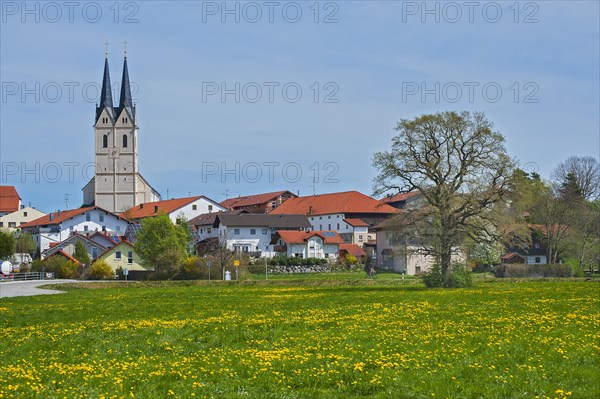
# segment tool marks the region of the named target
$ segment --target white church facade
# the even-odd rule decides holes
[[[100,103],[97,107],[94,127],[95,175],[83,189],[83,206],[96,206],[111,212],[119,213],[143,203],[160,201],[160,194],[139,174],[138,151],[138,130],[136,108],[132,101],[126,54],[125,54],[119,102],[118,108],[113,104],[107,54],[105,61]]]

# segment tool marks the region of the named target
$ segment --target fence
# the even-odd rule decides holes
[[[6,281],[28,281],[39,280],[54,279],[54,273],[48,272],[30,272],[28,273],[15,273],[7,275],[0,274],[0,279]]]

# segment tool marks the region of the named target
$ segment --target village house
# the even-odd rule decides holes
[[[107,249],[117,244],[111,239],[100,244],[97,239],[93,240],[89,234],[84,234],[77,232],[73,232],[69,237],[62,241],[50,243],[50,246],[40,254],[42,259],[48,258],[58,252],[63,252],[71,256],[74,256],[77,242],[81,242],[83,245],[86,251],[92,260],[96,259],[99,255]]]
[[[272,257],[275,253],[271,241],[276,231],[287,230],[309,230],[311,226],[306,216],[302,215],[289,215],[255,214],[238,211],[232,211],[198,216],[187,223],[194,227],[200,248],[214,240],[219,240],[226,243],[228,249],[258,257]]]
[[[18,210],[0,217],[0,229],[4,229],[10,231],[15,231],[20,228],[20,226],[34,220],[44,216],[46,214],[34,208],[30,207],[24,207]]]
[[[344,244],[342,237],[334,231],[287,231],[279,230],[273,237],[272,242],[275,246],[275,250],[278,254],[290,257],[327,259],[337,260],[340,250],[340,245]]]
[[[386,204],[398,209],[405,209],[410,206],[415,204],[422,197],[419,191],[413,191],[405,193],[399,193],[395,195],[391,195],[387,196],[380,200],[381,203]]]
[[[530,225],[529,227],[531,235],[529,246],[525,247],[507,247],[506,252],[501,258],[501,264],[512,264],[516,263],[521,264],[548,264],[547,255],[547,249],[542,242],[542,237],[545,227],[540,225]]]
[[[353,243],[363,247],[367,242],[376,240],[376,235],[372,228],[393,215],[397,214],[399,210],[361,193],[356,191],[343,192],[292,198],[271,212],[271,214],[302,214],[307,216],[314,231],[335,231],[343,238],[346,243]]]
[[[24,233],[31,234],[41,253],[49,249],[51,244],[57,244],[68,238],[75,232],[79,232],[84,234],[97,232],[104,232],[110,235],[121,236],[125,231],[129,222],[121,216],[114,214],[96,206],[53,212],[44,216],[19,226]]]
[[[21,199],[16,190],[15,186],[0,186],[0,217],[18,211],[21,207]]]
[[[229,198],[221,202],[220,205],[230,210],[244,210],[253,213],[269,213],[290,198],[295,198],[298,196],[289,191],[285,190],[286,191],[281,191],[259,194],[245,196],[241,196],[234,198]]]
[[[119,269],[128,269],[128,271],[141,271],[145,272],[150,271],[153,269],[148,269],[143,266],[140,256],[137,253],[134,245],[127,241],[121,241],[112,247],[107,249],[106,251],[100,254],[96,260],[104,260],[112,269],[115,273]]]
[[[191,196],[193,197],[177,198],[154,202],[142,203],[121,213],[120,216],[134,222],[138,222],[142,219],[149,217],[155,217],[161,215],[167,215],[174,224],[179,220],[188,221],[202,214],[225,211],[226,209],[211,199],[204,196]]]

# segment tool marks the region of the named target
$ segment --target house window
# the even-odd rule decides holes
[[[3,227],[4,223],[2,222],[0,222],[0,227]]]
[[[268,234],[268,230],[266,229],[262,229],[262,233],[263,235],[267,235]]]
[[[23,212],[23,216],[26,217],[27,217],[28,213],[27,215],[27,212]]]
[[[337,223],[337,230],[340,230],[340,225],[341,224]]]
[[[102,227],[102,231],[105,232],[106,232],[106,226],[103,225]]]
[[[99,214],[99,220],[100,222],[104,222],[104,214],[100,213],[102,214]]]
[[[322,220],[322,217],[319,217],[320,220]]]
[[[133,253],[134,252],[130,251],[128,253],[128,264],[132,264],[133,262]]]
[[[331,219],[331,216],[329,214],[328,219]]]
[[[235,230],[234,228],[234,234],[239,235],[240,234],[240,230],[236,228]]]
[[[116,251],[115,254],[115,258],[116,260],[120,260],[121,258],[121,251]]]
[[[363,235],[359,235],[358,238],[359,238],[359,242],[362,242],[363,240]]]
[[[96,247],[92,247],[91,249],[92,257],[93,259],[97,258],[98,254],[98,248]]]
[[[211,234],[212,232],[212,228],[208,227],[210,228],[207,228],[207,234]]]
[[[116,227],[116,231],[120,231],[120,227],[118,224]]]
[[[541,263],[541,258],[539,257],[535,257],[535,263]]]
[[[208,205],[208,210],[209,212],[213,210],[213,206],[212,205]]]
[[[88,231],[88,227],[86,224],[84,227],[84,231],[87,232]]]
[[[328,230],[331,230],[331,224],[328,224]]]
[[[319,230],[322,230],[322,225],[319,225]]]
[[[74,230],[74,226],[71,225],[69,228],[70,231],[73,231]]]
[[[9,222],[8,224],[8,228],[9,227],[15,228],[16,226],[16,222]]]
[[[256,233],[256,229],[250,229],[250,233],[251,235],[255,235]]]
[[[535,243],[534,246],[534,248],[539,249],[540,247],[539,243]]]
[[[86,213],[86,221],[91,221],[91,215],[90,213]]]
[[[107,148],[108,146],[108,137],[107,135],[103,135],[102,142],[102,148]]]
[[[192,210],[197,210],[197,205],[193,204],[195,205],[192,205]]]

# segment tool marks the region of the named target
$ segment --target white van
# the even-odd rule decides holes
[[[11,263],[14,265],[28,264],[32,262],[33,260],[30,254],[26,253],[14,253],[11,259]]]

